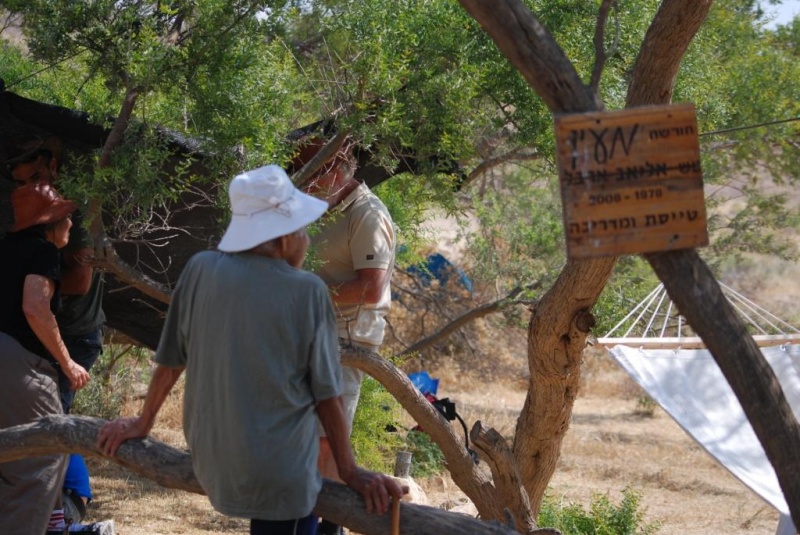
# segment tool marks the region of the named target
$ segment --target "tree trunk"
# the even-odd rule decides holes
[[[554,285],[542,298],[533,311],[529,328],[528,357],[531,374],[529,390],[516,430],[514,451],[535,518],[538,513],[544,493],[555,470],[562,442],[568,428],[580,378],[580,367],[586,336],[593,323],[589,311],[601,293],[613,269],[614,257],[588,260],[569,260]],[[461,0],[461,4],[479,23],[555,114],[588,112],[602,109],[602,103],[580,79],[569,61],[548,32],[519,0],[484,2],[477,0]],[[664,0],[649,30],[633,71],[627,106],[669,103],[675,79],[683,54],[708,13],[711,0]]]
[[[106,421],[99,418],[57,415],[43,418],[33,423],[0,430],[0,463],[38,455],[61,453],[73,453],[102,457],[102,453],[96,445],[96,437],[101,427]],[[139,475],[155,481],[162,486],[201,494],[205,494],[193,474],[190,455],[150,438],[126,441],[120,448],[116,457],[110,459]],[[452,513],[436,508],[400,502],[400,532],[421,535],[440,535],[444,533],[467,533],[479,535],[518,535],[513,528],[494,522],[484,522],[462,514]],[[365,535],[383,535],[390,532],[391,514],[380,516],[367,514],[362,496],[340,483],[325,481],[314,510],[316,514]],[[544,529],[535,531],[542,535],[558,534],[557,530]]]

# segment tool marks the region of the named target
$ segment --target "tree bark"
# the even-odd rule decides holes
[[[43,418],[33,423],[0,430],[0,463],[41,455],[60,453],[75,453],[103,457],[102,453],[96,445],[96,438],[100,428],[106,421],[99,418],[57,415]],[[192,470],[191,458],[189,454],[152,439],[146,438],[127,441],[121,446],[116,456],[110,459],[139,475],[155,481],[162,486],[202,494],[204,493]],[[462,514],[452,513],[436,508],[401,502],[400,533],[412,533],[420,535],[439,535],[443,533],[464,533],[492,535],[518,535],[514,529],[495,522],[484,522]],[[325,481],[314,510],[316,514],[365,535],[381,535],[390,532],[390,515],[367,515],[362,495],[339,483]],[[556,530],[545,529],[535,531],[541,535],[557,534]]]
[[[610,276],[615,262],[614,257],[579,261],[569,260],[554,284],[534,307],[529,328],[528,358],[531,377],[527,396],[516,429],[513,450],[532,509],[530,514],[535,518],[538,514],[545,491],[555,470],[564,436],[568,428],[580,378],[580,365],[588,327],[585,331],[575,327],[575,318],[584,315],[595,303]],[[589,88],[584,85],[571,63],[551,35],[520,0],[485,2],[478,0],[461,0],[461,4],[479,23],[536,92],[541,96],[553,113],[573,113],[602,110],[602,104]],[[509,502],[517,501],[517,497],[505,496]]]
[[[536,519],[532,516],[529,498],[524,486],[512,451],[501,434],[494,429],[487,428],[478,420],[470,432],[470,437],[475,448],[489,465],[493,476],[493,481],[500,495],[514,500],[508,504],[509,511],[514,518],[517,529],[522,533],[529,533],[537,528]]]

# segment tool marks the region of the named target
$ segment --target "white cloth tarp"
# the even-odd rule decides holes
[[[708,350],[647,350],[618,345],[609,350],[612,356],[631,376],[670,416],[723,466],[757,494],[779,511],[782,516],[778,531],[779,535],[795,535],[797,531],[792,524],[788,508],[774,470],[731,388]],[[796,417],[800,420],[800,345],[788,345],[762,348],[762,352],[778,378],[784,393]]]

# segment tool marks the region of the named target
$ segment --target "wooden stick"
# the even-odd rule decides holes
[[[392,535],[400,535],[400,530],[399,526],[400,520],[400,510],[399,508],[401,499],[394,498],[392,505]]]

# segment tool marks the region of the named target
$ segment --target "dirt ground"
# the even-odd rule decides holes
[[[588,353],[583,371],[584,382],[563,447],[561,458],[550,488],[550,494],[565,503],[579,503],[588,509],[593,494],[606,494],[613,503],[618,503],[626,486],[640,492],[646,523],[659,522],[661,535],[697,535],[714,533],[761,534],[774,533],[779,517],[775,511],[721,467],[658,407],[651,416],[643,415],[639,388],[603,353]],[[214,512],[205,497],[161,488],[105,461],[89,459],[96,497],[89,510],[91,520],[114,518],[119,535],[247,533],[245,521],[227,518]],[[454,401],[469,426],[478,419],[509,437],[512,433],[518,412],[524,401],[524,377],[510,377],[488,383],[479,377],[468,378],[453,370],[445,368],[432,372],[441,378],[439,394]],[[430,505],[470,512],[468,501],[447,475],[418,481],[426,493]],[[180,398],[174,394],[167,404],[154,434],[159,439],[178,445],[183,441],[179,427]]]

